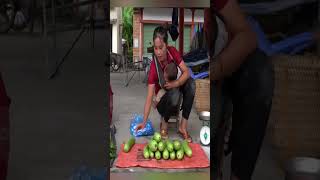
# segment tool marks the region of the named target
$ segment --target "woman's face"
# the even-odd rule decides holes
[[[166,60],[167,56],[167,46],[165,42],[160,38],[157,37],[154,41],[154,52],[160,62],[162,62]]]

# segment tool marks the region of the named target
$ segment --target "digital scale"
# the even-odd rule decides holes
[[[202,126],[203,126],[200,131],[200,140],[202,145],[206,146],[210,145],[210,112],[206,111],[203,111],[199,113],[199,120],[203,121],[202,122]]]

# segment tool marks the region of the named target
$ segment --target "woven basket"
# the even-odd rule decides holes
[[[196,87],[195,98],[195,107],[197,112],[206,111],[210,111],[210,80],[208,79],[199,79],[195,80]]]
[[[320,157],[320,58],[312,56],[278,56],[273,58],[273,62],[275,75],[275,86],[273,104],[269,124],[269,130],[271,141],[276,153],[277,158],[282,166],[289,159],[295,156],[303,156]]]

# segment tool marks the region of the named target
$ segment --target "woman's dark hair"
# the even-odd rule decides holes
[[[159,26],[156,28],[155,29],[153,35],[153,41],[157,38],[159,38],[163,40],[167,45],[168,43],[168,36],[167,32],[168,30],[168,26],[166,23],[165,25]]]

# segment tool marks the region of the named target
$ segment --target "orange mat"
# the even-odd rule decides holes
[[[172,169],[177,169],[200,168],[206,168],[210,167],[208,158],[203,150],[199,144],[191,143],[189,145],[192,150],[193,153],[191,158],[184,156],[183,160],[166,160],[160,159],[162,160],[150,159],[144,159],[143,154],[143,149],[145,145],[146,144],[135,144],[132,148],[129,153],[124,153],[123,150],[123,143],[121,146],[121,150],[118,156],[117,162],[116,163],[116,167],[120,168],[139,167],[151,168]]]

